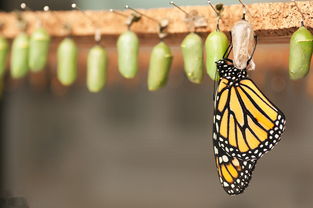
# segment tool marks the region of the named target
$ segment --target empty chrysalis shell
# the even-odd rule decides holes
[[[250,62],[249,66],[247,66],[247,62],[248,60],[251,56],[253,52],[255,45],[254,33],[252,25],[247,21],[245,20],[241,20],[237,22],[236,23],[231,30],[232,34],[233,54],[233,59],[234,65],[236,68],[243,69],[247,67],[248,67],[248,70],[254,70],[255,68],[255,64],[252,59]]]
[[[162,87],[166,84],[173,57],[171,53],[171,51],[168,45],[162,41],[154,47],[151,53],[151,54],[148,73],[148,88],[150,91],[154,91]]]
[[[313,36],[311,32],[309,30],[302,26],[297,31],[293,33],[290,40],[290,44],[289,65],[289,77],[294,80],[299,79],[305,77],[308,73],[310,68],[310,64],[313,50]]]
[[[182,52],[184,64],[184,68],[186,75],[191,82],[199,84],[201,82],[203,75],[203,55],[202,40],[200,36],[195,33],[191,33],[186,36],[181,45]]]
[[[98,45],[97,45],[90,49],[90,50],[88,54],[87,63],[87,88],[88,88],[90,92],[98,92],[105,86],[107,75],[107,65],[108,61],[107,54],[106,50],[102,47]]]
[[[134,78],[137,73],[138,69],[138,60],[139,44],[139,40],[137,36],[134,32],[130,31],[125,32],[119,36],[117,43],[118,61],[118,67],[119,71],[123,77],[128,78]]]
[[[4,37],[0,36],[0,78],[3,77],[5,70],[7,62],[7,59],[9,50],[9,46],[8,42]]]
[[[29,67],[28,61],[29,57],[29,36],[25,33],[23,32],[18,35],[14,40],[12,45],[11,60],[11,76],[16,79],[24,77],[27,74]]]
[[[72,84],[76,79],[77,75],[77,48],[76,44],[73,39],[69,38],[65,38],[60,44],[57,50],[57,75],[58,79],[62,84],[67,86]]]
[[[216,61],[222,59],[229,45],[229,42],[227,37],[223,32],[217,31],[212,31],[208,36],[205,42],[206,54],[206,65],[207,73],[213,81],[214,80],[218,80],[219,77],[217,71]]]
[[[48,32],[43,28],[38,28],[31,34],[30,41],[29,62],[29,67],[31,71],[36,72],[42,70],[45,66],[47,62],[49,47],[50,40],[50,36]]]

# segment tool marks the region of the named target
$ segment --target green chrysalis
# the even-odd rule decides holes
[[[139,40],[137,36],[134,32],[130,31],[125,32],[119,36],[117,43],[118,61],[118,67],[119,71],[123,77],[128,78],[134,78],[137,73],[138,69],[138,60],[139,44]]]
[[[59,81],[64,85],[68,86],[72,84],[76,79],[77,75],[77,60],[78,52],[76,44],[73,39],[69,38],[65,38],[60,44],[57,50],[57,66],[58,64],[57,71],[57,76]]]
[[[191,33],[186,36],[181,45],[182,52],[184,63],[184,68],[186,75],[191,82],[199,84],[202,80],[203,74],[203,53],[202,40],[200,36],[195,33]]]
[[[162,41],[154,47],[151,54],[149,67],[148,76],[148,88],[150,91],[154,91],[162,87],[166,84],[173,57],[171,53],[171,51],[168,45]]]
[[[14,79],[18,79],[23,77],[27,74],[29,67],[28,63],[29,55],[29,36],[25,33],[23,32],[18,35],[14,40],[12,45],[11,60],[11,75]]]
[[[213,80],[218,79],[216,63],[215,62],[223,58],[223,56],[225,53],[229,45],[229,42],[227,36],[222,32],[218,31],[214,31],[209,34],[205,42],[206,54],[206,67],[207,73],[210,77]]]
[[[31,71],[36,72],[42,70],[45,66],[47,62],[48,56],[49,46],[50,40],[50,36],[47,31],[43,28],[37,28],[32,34],[30,38],[30,42],[29,61],[29,67]]]
[[[293,33],[290,40],[290,44],[289,65],[289,75],[290,79],[295,80],[305,77],[308,73],[310,68],[310,64],[313,50],[313,36],[311,32],[303,26]]]
[[[88,54],[87,63],[87,88],[88,88],[90,92],[98,92],[105,86],[107,75],[107,65],[108,61],[107,54],[106,50],[102,47],[98,45],[97,45],[90,49],[90,50]]]

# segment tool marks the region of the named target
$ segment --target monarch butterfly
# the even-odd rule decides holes
[[[231,60],[224,56],[223,59],[216,62],[218,71],[220,78],[218,82],[218,86],[215,93],[214,102],[213,135],[213,143],[216,161],[216,164],[221,181],[224,188],[229,195],[242,193],[248,185],[253,170],[257,160],[274,147],[278,142],[285,128],[285,116],[260,90],[248,76],[246,68],[242,70],[234,67]],[[247,62],[248,67],[251,58]],[[230,51],[224,53],[228,55]]]

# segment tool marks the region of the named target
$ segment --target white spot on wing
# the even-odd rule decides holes
[[[227,156],[225,155],[223,155],[222,158],[225,163],[227,163],[229,160]]]
[[[218,154],[218,150],[214,145],[214,153],[217,154]]]

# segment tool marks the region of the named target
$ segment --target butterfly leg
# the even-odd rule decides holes
[[[256,49],[257,43],[257,39],[258,39],[257,35],[254,35],[255,43],[255,45],[251,55],[247,62],[247,67],[252,59]]]
[[[229,43],[228,47],[223,56],[223,59],[228,58],[229,55],[231,51],[233,46],[232,45],[232,35],[231,31],[229,32],[230,36],[229,34],[230,38],[230,45]]]

